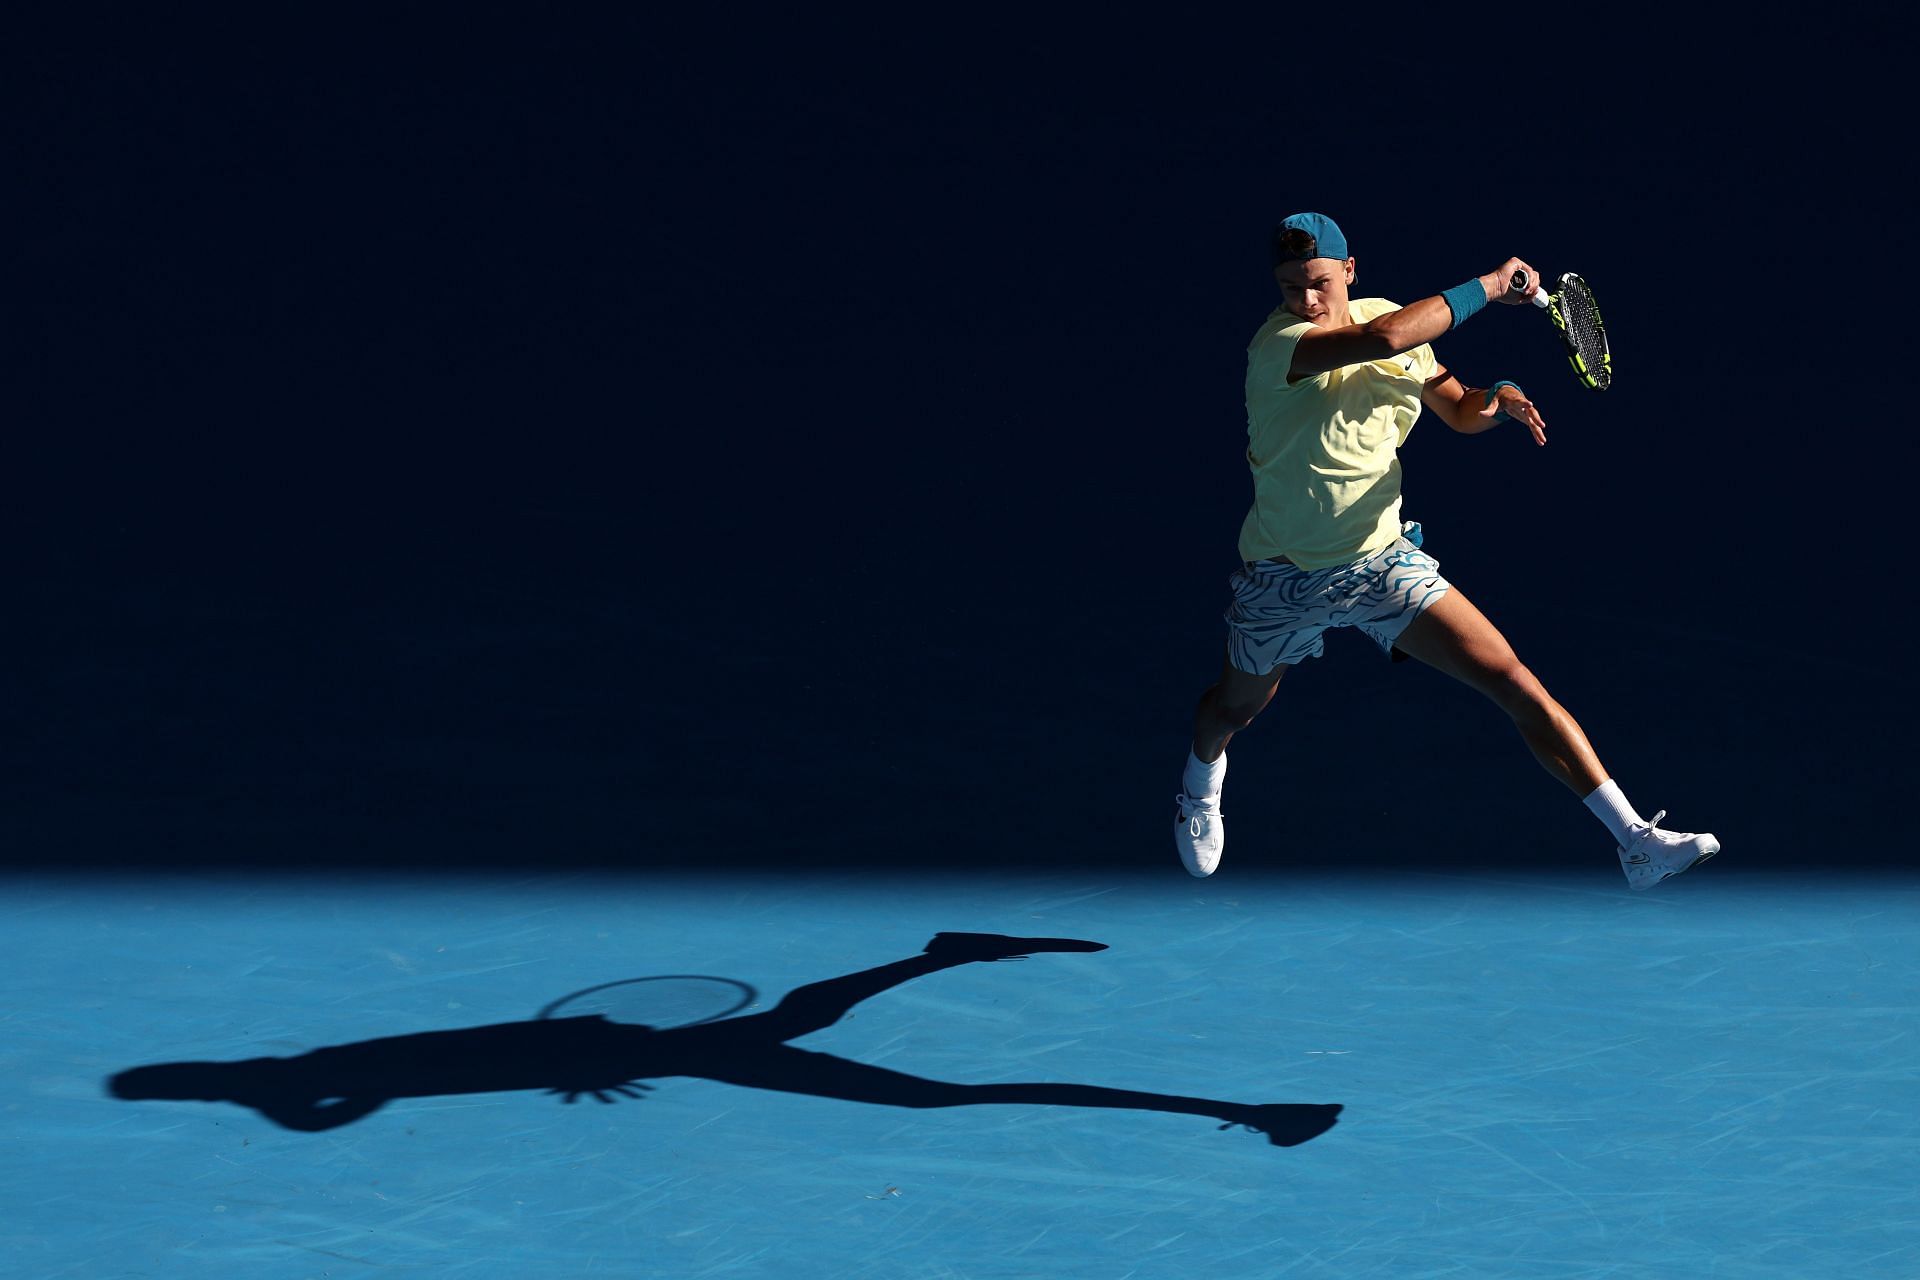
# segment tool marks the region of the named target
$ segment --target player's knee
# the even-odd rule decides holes
[[[1518,715],[1549,705],[1551,701],[1544,688],[1530,670],[1516,659],[1493,667],[1487,673],[1485,688],[1490,697],[1511,713]]]
[[[1215,716],[1224,726],[1236,732],[1249,726],[1265,707],[1269,697],[1263,697],[1256,700],[1226,698],[1217,693],[1210,699]]]

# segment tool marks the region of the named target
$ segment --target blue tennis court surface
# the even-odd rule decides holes
[[[1744,875],[1726,858],[1646,895],[1629,894],[1610,868],[1544,878],[1406,873],[1347,878],[1141,876],[610,875],[152,879],[15,875],[3,895],[14,970],[6,1041],[6,1271],[23,1276],[1034,1276],[1909,1277],[1920,1273],[1920,1094],[1913,1071],[1920,887],[1913,879]],[[992,938],[928,943],[941,932],[1101,943],[995,962]]]

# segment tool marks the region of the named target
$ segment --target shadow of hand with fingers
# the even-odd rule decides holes
[[[132,1068],[110,1077],[109,1090],[116,1098],[226,1101],[249,1107],[285,1128],[315,1133],[353,1123],[392,1099],[538,1089],[564,1099],[640,1097],[660,1078],[694,1077],[776,1091],[911,1108],[992,1104],[1057,1105],[1201,1115],[1266,1134],[1275,1146],[1296,1146],[1329,1130],[1342,1108],[1337,1104],[1245,1103],[1072,1084],[1036,1083],[965,1085],[934,1081],[792,1046],[786,1042],[834,1024],[858,1002],[908,980],[968,963],[1014,960],[1039,952],[1104,951],[1104,944],[1074,939],[1018,938],[987,934],[941,933],[918,956],[797,988],[767,1012],[667,1029],[614,1022],[603,1016],[552,1018],[360,1041],[286,1058],[265,1057],[231,1062],[179,1062]]]

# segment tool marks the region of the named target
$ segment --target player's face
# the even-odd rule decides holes
[[[1354,278],[1354,259],[1315,258],[1310,260],[1285,262],[1275,269],[1275,276],[1281,287],[1285,309],[1322,327],[1343,323],[1347,314],[1348,288]]]

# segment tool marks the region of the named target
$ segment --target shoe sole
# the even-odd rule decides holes
[[[1712,848],[1707,848],[1685,866],[1670,872],[1654,883],[1659,883],[1691,870],[1714,857],[1721,850],[1716,843]]]
[[[1667,872],[1655,881],[1643,884],[1636,884],[1629,880],[1629,888],[1636,892],[1644,892],[1665,881],[1694,868],[1715,856],[1721,849],[1717,842],[1707,848],[1686,865]]]

